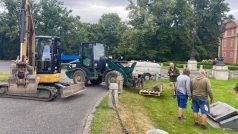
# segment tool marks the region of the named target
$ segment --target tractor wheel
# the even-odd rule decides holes
[[[73,78],[74,84],[79,84],[77,83],[84,82],[85,84],[86,80],[85,75],[83,71],[79,70],[78,70],[76,71],[75,71],[72,78]]]
[[[107,73],[105,77],[105,81],[106,87],[110,88],[109,87],[110,83],[116,83],[117,81],[117,77],[121,76],[123,78],[122,74],[120,72],[116,71],[111,71]]]
[[[90,80],[91,84],[96,85],[98,85],[102,83],[102,77],[101,76],[97,78],[99,79],[94,80]]]
[[[142,75],[144,76],[143,77],[145,81],[149,81],[151,77],[151,74],[147,73]]]

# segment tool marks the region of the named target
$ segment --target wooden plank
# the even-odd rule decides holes
[[[160,96],[160,93],[162,92],[150,91],[144,90],[140,90],[139,93],[141,95],[154,96]]]

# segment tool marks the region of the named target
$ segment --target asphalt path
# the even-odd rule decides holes
[[[106,95],[108,90],[102,85],[98,86],[94,86],[86,87],[85,91],[77,95],[64,99],[57,98],[57,99],[51,102],[46,102],[27,100],[7,98],[0,98],[0,134],[81,134],[83,127],[88,115],[90,114],[94,106],[102,97]],[[1,71],[9,69],[5,62],[0,62]],[[64,71],[62,71],[62,81],[71,81],[64,76]]]
[[[1,61],[0,59],[0,72],[7,72],[5,71],[9,72],[10,70],[10,64],[14,62],[8,61]]]
[[[0,113],[0,133],[3,134],[81,134],[86,118],[89,114],[97,101],[107,93],[107,92],[103,86],[97,87],[87,87],[87,90],[80,94],[74,96],[67,99],[58,99],[54,101],[50,102],[45,102],[26,100],[6,98],[0,98],[0,104],[1,108]]]

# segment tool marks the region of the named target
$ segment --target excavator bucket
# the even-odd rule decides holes
[[[8,79],[8,89],[7,94],[25,94],[23,93],[30,94],[34,94],[37,92],[37,88],[39,83],[39,78],[33,75],[32,76],[32,72],[33,68],[25,63],[23,62],[18,62],[20,63],[12,64],[11,67],[11,74]]]
[[[39,86],[39,77],[33,75],[33,68],[25,63],[23,62],[18,62],[20,63],[12,64],[11,67],[11,74],[8,79],[8,83],[6,84],[0,85],[0,97],[17,98],[22,99],[39,100],[44,101],[48,101],[52,100],[56,97],[57,89],[54,87]]]

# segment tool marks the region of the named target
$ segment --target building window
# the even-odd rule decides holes
[[[232,28],[231,35],[235,35],[235,30],[233,29]]]
[[[234,53],[230,52],[230,58],[233,58],[233,54]]]
[[[223,57],[226,57],[226,52],[224,52],[223,55]]]
[[[223,41],[223,47],[226,47],[227,42],[225,38]]]
[[[235,46],[235,42],[234,38],[231,39],[231,43],[230,47],[233,48]]]

